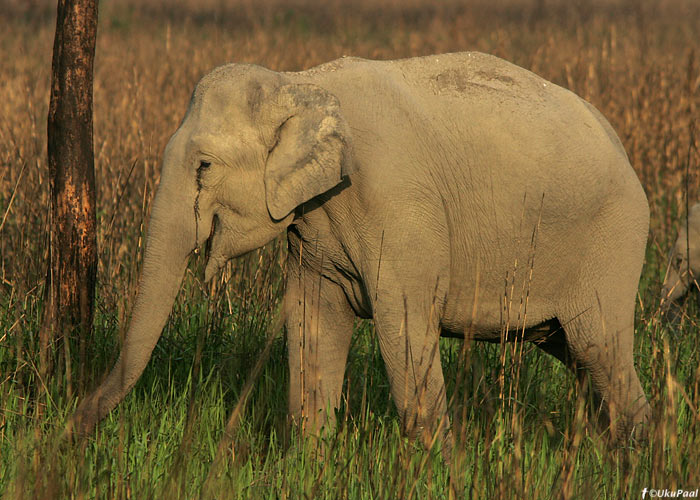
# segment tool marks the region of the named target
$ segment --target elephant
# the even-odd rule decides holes
[[[677,241],[671,251],[662,289],[662,309],[666,310],[673,308],[675,304],[693,288],[700,289],[698,282],[700,278],[700,201],[689,209],[688,215],[681,224]],[[697,302],[700,304],[700,295]]]
[[[67,428],[85,435],[121,401],[139,378],[168,318],[191,254],[206,244],[209,251],[203,278],[210,280],[228,260],[258,248],[286,232],[288,252],[283,307],[289,363],[288,417],[309,436],[334,427],[355,318],[371,318],[404,434],[423,443],[440,442],[448,449],[452,438],[438,345],[441,335],[493,342],[529,340],[590,381],[600,404],[603,432],[616,441],[639,435],[651,413],[633,362],[635,302],[649,228],[649,208],[645,193],[614,130],[598,110],[575,94],[500,58],[472,51],[386,61],[344,57],[301,72],[277,72],[252,64],[229,64],[216,68],[197,83],[182,122],[164,149],[161,178],[153,203],[138,293],[118,360],[106,379],[80,403]]]

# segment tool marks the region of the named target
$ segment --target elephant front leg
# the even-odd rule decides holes
[[[339,406],[346,364],[353,328],[354,315],[341,288],[336,284],[310,271],[291,269],[288,275],[285,306],[290,382],[289,389],[289,410],[291,419],[300,426],[303,434],[318,434],[323,427],[329,428],[335,425],[335,409]]]
[[[439,323],[435,304],[411,303],[410,299],[402,302],[399,307],[396,302],[390,307],[378,308],[375,324],[380,343],[380,347],[390,380],[392,396],[401,417],[404,431],[407,436],[420,439],[421,443],[429,450],[435,443],[441,443],[444,458],[449,462],[453,443],[447,411],[447,401],[439,348]]]

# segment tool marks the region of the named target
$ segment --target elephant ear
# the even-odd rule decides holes
[[[329,190],[340,183],[351,171],[351,140],[349,127],[340,110],[338,99],[326,90],[311,84],[287,84],[278,89],[272,98],[276,111],[276,131],[266,164],[264,178],[267,208],[271,217],[276,220],[282,219],[301,204]]]

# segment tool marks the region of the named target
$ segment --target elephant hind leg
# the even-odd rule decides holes
[[[594,391],[602,402],[602,423],[608,427],[613,443],[621,442],[631,435],[639,439],[644,439],[650,417],[650,408],[635,369],[633,356],[635,304],[646,244],[648,225],[648,205],[644,194],[636,178],[629,176],[619,198],[611,199],[599,212],[586,231],[580,234],[575,248],[576,266],[567,285],[562,291],[555,313],[564,329],[567,348],[575,364],[589,375]]]
[[[543,351],[559,360],[563,364],[576,376],[579,388],[586,387],[588,373],[585,369],[578,365],[569,348],[563,326],[561,326],[545,338],[534,342],[536,346]],[[594,391],[592,395],[593,397],[593,406],[590,410],[590,414],[597,418],[601,417],[601,408],[602,402],[599,393]]]
[[[643,438],[645,431],[644,427],[650,416],[650,409],[639,380],[633,361],[634,313],[634,294],[630,299],[624,300],[614,294],[614,290],[607,289],[603,294],[597,294],[588,300],[578,302],[561,321],[565,333],[566,343],[565,348],[559,347],[559,352],[551,354],[564,356],[563,361],[575,368],[579,375],[589,374],[596,396],[601,403],[602,415],[601,424],[609,430],[613,442],[620,442],[631,435],[637,438]],[[555,349],[552,343],[550,350]]]

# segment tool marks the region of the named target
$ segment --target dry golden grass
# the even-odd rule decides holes
[[[159,158],[165,143],[180,121],[195,81],[215,66],[232,61],[254,62],[277,70],[299,70],[346,54],[372,58],[394,58],[462,50],[480,50],[504,57],[578,93],[598,107],[616,128],[644,185],[652,207],[654,236],[663,248],[687,193],[690,199],[698,199],[700,152],[691,143],[700,100],[700,4],[687,0],[577,2],[577,7],[564,0],[534,1],[503,0],[462,3],[450,0],[434,5],[423,0],[391,1],[325,2],[322,8],[312,1],[242,1],[226,5],[219,1],[156,0],[141,2],[102,3],[95,71],[95,140],[102,281],[117,286],[117,276],[133,283],[128,264],[137,253],[132,242],[158,179]],[[0,70],[0,163],[0,197],[4,222],[0,276],[12,286],[36,286],[43,277],[46,245],[37,243],[45,232],[48,197],[45,145],[45,127],[53,25],[53,2],[12,2],[4,15],[0,45],[3,55]]]

